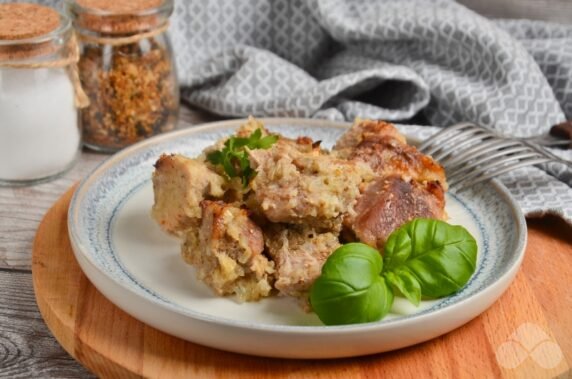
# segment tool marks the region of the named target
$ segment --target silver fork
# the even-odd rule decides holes
[[[419,150],[425,154],[430,155],[445,168],[449,185],[458,192],[481,182],[522,167],[551,162],[559,162],[572,168],[572,162],[563,159],[546,150],[543,146],[556,146],[570,144],[570,141],[547,136],[538,136],[527,138],[511,138],[500,136],[490,129],[470,123],[462,123],[445,128],[432,136],[419,146]]]

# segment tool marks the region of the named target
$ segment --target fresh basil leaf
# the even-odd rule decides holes
[[[380,281],[382,282],[382,296],[377,299],[380,303],[381,310],[379,316],[376,320],[383,319],[390,311],[393,305],[394,301],[394,294],[390,286],[387,282],[384,277],[380,277]]]
[[[389,312],[393,303],[393,293],[384,278],[379,275],[383,266],[383,262],[378,251],[367,245],[360,243],[351,243],[338,248],[328,259],[322,268],[322,273],[314,283],[310,291],[310,303],[320,319],[324,324],[329,325],[371,322],[381,319]]]
[[[384,275],[385,278],[390,285],[397,290],[412,303],[416,306],[420,305],[421,297],[421,289],[420,285],[418,281],[409,271],[398,268],[393,271],[387,272]]]
[[[408,287],[414,288],[413,278],[418,282],[421,289],[421,295],[430,298],[437,298],[447,296],[461,289],[468,281],[476,269],[477,249],[477,243],[470,233],[461,226],[451,225],[443,221],[430,219],[416,219],[399,228],[391,234],[386,243],[384,257],[384,275],[392,285],[401,291],[400,285],[405,291],[404,295],[408,298],[415,300],[416,296]]]
[[[383,265],[383,261],[379,252],[371,246],[361,243],[348,243],[338,248],[329,256],[322,268],[322,274],[338,280],[351,279],[359,288],[367,285],[370,281],[369,277],[373,275],[379,275],[382,270]],[[359,273],[366,272],[369,273],[364,277]],[[366,280],[361,284],[359,280]]]

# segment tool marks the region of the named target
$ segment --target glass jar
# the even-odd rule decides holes
[[[84,132],[84,144],[91,149],[104,152],[114,152],[124,147],[149,137],[175,128],[179,109],[179,91],[175,66],[172,56],[172,49],[166,32],[169,18],[173,10],[173,0],[118,1],[114,0],[75,0],[68,3],[81,48],[79,67],[81,82],[90,100],[90,105],[81,111],[80,119]]]
[[[33,4],[0,4],[0,81],[0,185],[29,184],[50,179],[64,172],[72,166],[80,152],[81,137],[76,106],[77,94],[79,82],[77,75],[77,46],[74,39],[69,18],[50,8]]]

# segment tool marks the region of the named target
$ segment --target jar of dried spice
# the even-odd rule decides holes
[[[80,151],[81,139],[77,108],[87,105],[87,99],[81,88],[77,68],[79,53],[69,18],[50,8],[34,4],[0,3],[0,185],[29,184],[55,177],[71,167]]]
[[[168,20],[173,10],[173,0],[74,0],[68,2],[68,8],[73,17],[75,27],[81,47],[81,55],[79,66],[81,82],[90,100],[90,105],[81,111],[80,117],[84,133],[84,143],[87,147],[104,152],[113,152],[153,135],[173,129],[176,124],[179,106],[179,91],[171,47],[167,34]]]

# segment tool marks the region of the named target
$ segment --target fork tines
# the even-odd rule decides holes
[[[484,127],[470,123],[461,123],[443,129],[424,142],[418,149],[424,153],[430,155],[446,169],[449,186],[458,192],[481,182],[522,167],[554,161],[558,161],[572,167],[572,162],[564,161],[535,143],[538,139],[509,138],[498,135],[493,131]]]

